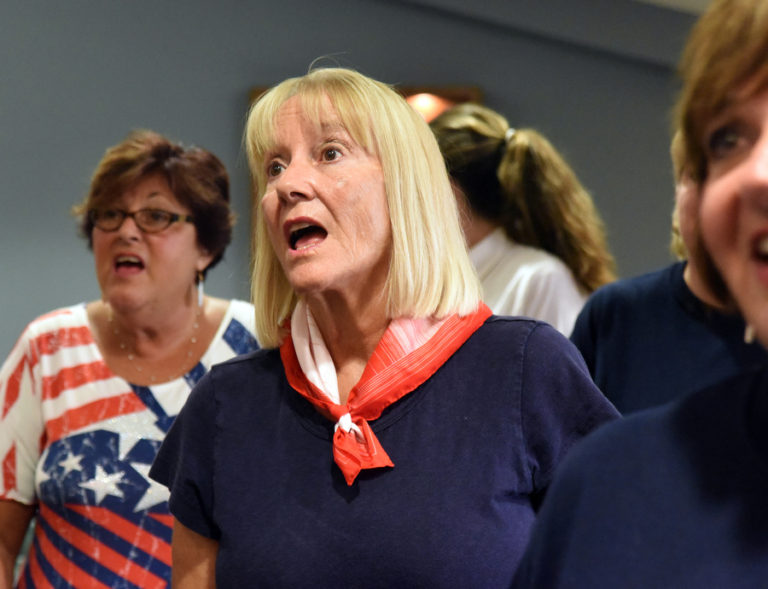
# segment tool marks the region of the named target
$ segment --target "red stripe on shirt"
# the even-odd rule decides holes
[[[38,560],[37,551],[34,545],[30,549],[28,566],[32,583],[32,587],[35,589],[47,589],[54,587],[46,577],[41,568]],[[19,589],[21,589],[26,586],[26,579],[24,574],[20,577]],[[22,580],[24,584],[22,586]]]
[[[99,564],[139,587],[146,589],[164,588],[167,584],[165,580],[158,577],[111,548],[71,524],[44,505],[42,504],[40,510],[41,517],[49,522],[50,526],[54,529],[74,547],[87,555],[99,554]],[[73,581],[67,580],[77,587],[92,587],[86,581],[91,582],[92,577],[78,568],[76,570],[80,578]]]
[[[72,315],[72,312],[70,308],[64,308],[62,309],[57,309],[44,314],[39,317],[38,316],[38,320],[43,320],[57,316],[62,315]]]
[[[165,525],[169,528],[173,529],[174,519],[173,515],[169,514],[149,513],[148,515],[154,519]]]
[[[16,488],[17,484],[16,475],[16,447],[14,443],[2,459],[2,469],[4,485],[3,494],[7,493],[11,490]]]
[[[97,400],[77,408],[66,411],[61,417],[49,420],[46,424],[47,443],[51,444],[71,432],[76,431],[88,425],[95,423],[117,416],[141,411],[147,409],[144,404],[132,391],[104,399]]]
[[[18,399],[20,391],[20,387],[27,360],[25,355],[18,363],[7,381],[6,387],[5,400],[3,406],[1,419],[4,419],[12,407]]]
[[[61,328],[54,331],[47,332],[34,339],[34,343],[38,350],[39,354],[44,355],[53,354],[64,348],[86,345],[93,343],[92,335],[88,326],[84,325],[82,326],[67,328]]]
[[[109,586],[104,584],[95,577],[86,573],[63,555],[59,551],[47,537],[43,532],[36,535],[43,555],[49,563],[66,582],[75,587],[83,587],[103,589],[109,589]],[[34,570],[32,570],[36,588],[38,581],[34,577]],[[41,508],[41,516],[43,516],[43,511]],[[49,583],[44,586],[50,586]],[[50,510],[46,510],[51,514]]]
[[[68,504],[67,508],[93,521],[146,553],[151,555],[170,567],[171,563],[171,545],[147,531],[107,509],[93,506]],[[170,519],[170,528],[172,525],[172,515]]]
[[[57,398],[63,391],[81,386],[87,383],[107,379],[114,376],[112,372],[102,360],[89,363],[81,364],[69,367],[62,368],[56,375],[43,378],[41,385],[43,399],[50,399]]]

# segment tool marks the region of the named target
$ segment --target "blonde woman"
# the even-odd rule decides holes
[[[258,189],[253,283],[259,341],[269,349],[220,366],[196,390],[165,442],[150,474],[171,489],[171,509],[177,519],[173,543],[175,588],[220,586],[503,587],[509,584],[541,497],[558,462],[575,441],[617,413],[590,381],[579,355],[561,334],[539,321],[494,317],[480,300],[479,287],[461,237],[455,201],[436,142],[425,122],[389,87],[350,70],[330,68],[284,81],[262,97],[249,114],[246,136],[250,164]]]

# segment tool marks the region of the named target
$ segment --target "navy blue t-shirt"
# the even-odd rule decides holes
[[[288,385],[277,350],[263,350],[213,368],[191,395],[161,447],[150,476],[171,488],[170,509],[183,525],[220,543],[215,573],[220,587],[508,587],[528,537],[540,499],[562,457],[578,439],[618,414],[592,382],[577,350],[552,327],[534,320],[492,317],[425,383],[389,407],[371,426],[395,467],[363,471],[349,487],[332,459],[333,424]]]
[[[517,589],[750,588],[768,588],[768,370],[753,371],[661,407],[640,412],[600,429],[578,446],[563,463],[547,495],[513,587]]]
[[[768,358],[765,349],[757,343],[744,344],[745,323],[739,315],[719,313],[702,302],[688,289],[683,278],[685,263],[681,262],[642,276],[618,281],[600,288],[591,296],[577,319],[571,339],[583,356],[596,384],[623,414],[662,404],[764,364]]]

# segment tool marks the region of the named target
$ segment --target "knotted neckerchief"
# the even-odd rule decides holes
[[[288,382],[295,390],[315,406],[320,413],[336,423],[333,439],[333,456],[348,485],[352,485],[360,470],[395,466],[370,428],[369,421],[377,419],[384,409],[418,387],[433,375],[486,320],[492,312],[483,302],[476,311],[465,316],[451,315],[441,320],[401,318],[391,321],[368,362],[359,381],[350,392],[346,405],[339,405],[335,368],[308,309],[302,301],[297,306],[291,320],[291,335],[286,337],[280,347],[280,354]]]

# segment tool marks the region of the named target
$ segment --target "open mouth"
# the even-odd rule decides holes
[[[291,230],[288,237],[290,248],[295,251],[307,248],[320,243],[327,237],[327,232],[322,226],[306,223],[295,225]]]
[[[115,260],[115,269],[118,270],[123,269],[136,270],[140,270],[144,269],[144,263],[139,257],[135,256],[125,255],[120,255]]]

